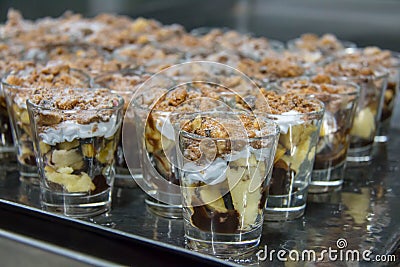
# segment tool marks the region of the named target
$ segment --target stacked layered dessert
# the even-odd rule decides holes
[[[313,165],[315,157],[316,148],[322,117],[324,113],[324,107],[322,103],[314,99],[309,99],[298,94],[269,90],[263,90],[267,105],[256,105],[255,112],[265,114],[279,125],[280,129],[280,136],[274,162],[274,165],[267,204],[267,220],[275,220],[292,219],[301,216],[304,212],[306,204],[306,198]]]
[[[72,196],[86,197],[93,196],[104,196],[103,202],[109,202],[115,173],[114,166],[114,155],[117,145],[121,123],[123,102],[122,98],[112,93],[107,89],[61,89],[57,90],[39,89],[34,91],[28,103],[30,111],[30,115],[33,122],[32,129],[35,134],[35,142],[39,165],[39,170],[44,179],[41,179],[41,187],[44,192],[43,205],[57,205],[53,199],[57,196],[65,198]],[[90,204],[95,207],[95,203]]]
[[[181,175],[183,199],[185,208],[184,219],[196,228],[209,233],[233,234],[257,229],[260,225],[267,194],[267,186],[277,139],[263,140],[265,136],[277,134],[276,128],[272,124],[266,128],[263,122],[252,116],[242,114],[231,117],[216,118],[213,114],[204,113],[187,120],[183,119],[180,123],[181,127],[179,146],[184,158],[182,165]]]
[[[318,186],[312,189],[319,192],[328,190],[329,186],[336,187],[342,184],[344,177],[345,164],[350,141],[350,133],[357,103],[359,92],[358,86],[353,83],[333,79],[326,75],[321,74],[313,77],[305,77],[282,81],[280,85],[292,93],[316,98],[323,102],[325,106],[325,111],[319,135],[311,183]]]
[[[359,61],[350,61],[352,60],[342,61],[337,60],[324,66],[324,72],[328,75],[353,82],[360,86],[360,95],[358,105],[351,132],[351,139],[350,148],[354,150],[370,147],[373,143],[378,126],[382,109],[388,74],[386,70],[378,67],[367,65]]]
[[[142,83],[152,74],[166,69],[173,65],[196,60],[207,60],[226,64],[242,72],[261,87],[272,81],[321,72],[335,77],[344,76],[360,83],[363,95],[351,132],[353,148],[371,145],[380,120],[384,121],[391,115],[398,86],[395,73],[382,94],[375,94],[380,85],[384,86],[384,81],[364,78],[383,76],[385,71],[376,74],[375,64],[385,68],[393,68],[398,72],[398,61],[394,60],[396,54],[374,48],[366,49],[357,55],[362,59],[349,59],[340,52],[355,45],[341,40],[330,34],[321,36],[306,34],[287,43],[287,48],[280,42],[227,29],[198,29],[188,32],[180,25],[163,25],[155,20],[103,14],[90,18],[68,12],[57,18],[43,18],[33,21],[25,19],[18,11],[8,10],[7,23],[0,25],[0,69],[4,83],[9,85],[8,111],[15,127],[15,136],[19,150],[17,159],[21,164],[33,167],[35,163],[31,141],[32,137],[25,102],[31,94],[19,88],[36,88],[94,87],[91,79],[77,78],[75,68],[87,73],[93,78],[117,72],[123,73],[127,69],[134,69],[140,73],[134,80],[127,75],[114,76],[104,84],[120,94],[127,90],[126,109],[132,92],[136,90],[136,82]],[[146,106],[150,98],[152,103],[147,106],[150,116],[138,118],[137,124],[143,126],[144,132],[139,137],[144,146],[133,152],[144,151],[143,170],[150,177],[162,177],[173,184],[179,184],[165,151],[173,152],[174,140],[167,127],[162,129],[166,123],[166,114],[207,110],[210,101],[200,101],[192,108],[181,103],[201,97],[216,100],[234,109],[270,111],[272,107],[265,105],[265,99],[280,106],[272,115],[295,116],[311,107],[292,95],[280,100],[278,96],[267,93],[262,100],[248,85],[236,77],[227,77],[226,73],[221,72],[216,80],[211,70],[191,69],[190,73],[178,72],[168,81],[164,82],[141,99]],[[286,182],[290,182],[302,172],[301,162],[306,159],[311,162],[313,156],[308,141],[314,138],[316,124],[308,126],[308,121],[300,119],[290,127],[282,126],[282,136],[275,163],[276,171],[282,173],[271,190],[282,194],[288,192]],[[202,81],[228,86],[226,90],[210,86],[208,94],[195,86],[168,92],[168,89],[185,81],[187,75],[196,78],[201,76]],[[120,166],[124,166],[121,148],[117,154]],[[321,139],[332,139],[323,128]],[[326,146],[321,143],[317,151],[325,151]],[[236,97],[231,91],[242,93],[242,97]],[[145,166],[154,166],[150,174]],[[9,131],[3,127],[5,137]],[[304,188],[301,184],[293,188]],[[382,105],[384,109],[380,117]]]
[[[348,49],[338,54],[338,58],[345,61],[361,63],[367,66],[376,67],[384,67],[388,72],[387,86],[384,90],[384,97],[381,116],[380,117],[380,125],[377,134],[378,139],[384,138],[376,141],[380,141],[384,142],[387,141],[387,137],[390,126],[390,122],[395,104],[395,100],[398,94],[400,79],[400,55],[399,53],[387,50],[383,50],[377,47],[367,47],[363,48],[358,48]]]
[[[70,68],[67,64],[59,63],[44,65],[34,63],[30,61],[20,61],[13,64],[13,71],[7,74],[2,81],[2,87],[6,95],[8,107],[14,128],[13,127],[18,150],[18,162],[23,166],[35,168],[36,162],[33,149],[32,136],[30,125],[30,121],[26,104],[26,100],[30,98],[35,90],[39,88],[46,88],[87,87],[90,79],[87,75],[80,71]]]

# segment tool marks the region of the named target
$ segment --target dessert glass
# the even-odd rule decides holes
[[[201,113],[186,114],[173,121],[177,134],[178,139],[176,143],[178,168],[178,176],[181,183],[185,236],[188,248],[221,257],[237,256],[249,252],[257,246],[261,238],[264,210],[276,147],[279,136],[279,128],[273,121],[261,116],[256,116],[245,113],[219,112],[199,112]]]
[[[381,116],[384,99],[384,93],[387,83],[388,73],[386,69],[378,67],[369,67],[362,63],[358,62],[335,61],[326,65],[324,68],[325,73],[333,76],[340,80],[356,83],[360,88],[360,92],[354,120],[350,133],[350,147],[348,152],[347,161],[354,162],[369,162],[372,158],[372,151],[374,140]]]
[[[384,91],[384,99],[378,127],[374,141],[377,142],[387,142],[388,138],[388,132],[390,128],[390,122],[395,105],[398,93],[400,80],[400,53],[387,50],[383,50],[377,47],[366,47],[364,48],[349,48],[335,55],[337,59],[353,62],[360,62],[368,66],[379,66],[385,68],[388,72],[388,79],[386,88]]]
[[[88,86],[90,82],[90,78],[84,73],[78,70],[70,69],[66,73],[60,72],[54,75],[50,73],[44,73],[45,69],[37,66],[37,70],[29,69],[8,73],[2,80],[2,87],[4,91],[7,103],[7,107],[11,122],[14,141],[17,148],[17,160],[21,177],[25,177],[29,180],[31,177],[36,178],[38,176],[36,161],[34,153],[31,128],[30,127],[30,121],[27,109],[26,102],[36,89],[51,86],[52,81],[45,81],[47,77],[53,77],[55,81],[52,87],[57,87],[64,88],[72,86]],[[38,78],[44,80],[30,83],[30,73],[33,79]],[[30,180],[35,183],[36,179]],[[17,80],[16,84],[12,83]]]
[[[214,62],[200,61],[175,65],[153,76],[144,83],[134,97],[132,104],[128,109],[127,113],[134,113],[143,179],[137,179],[136,183],[147,193],[146,204],[150,211],[162,216],[175,218],[182,217],[182,204],[179,183],[174,166],[175,148],[175,133],[169,118],[173,114],[189,113],[193,112],[222,110],[227,111],[237,109],[236,105],[242,106],[255,100],[246,98],[248,91],[255,95],[260,91],[251,80],[233,68],[226,65]],[[133,130],[128,124],[124,122],[123,133],[123,143],[126,162],[129,168],[134,164],[128,154],[130,150],[124,147],[129,147]],[[163,82],[164,77],[169,78],[169,82]],[[238,103],[238,99],[243,101]]]
[[[308,98],[292,94],[276,93],[272,91],[266,91],[267,107],[257,108],[255,112],[260,112],[276,122],[280,128],[280,136],[275,158],[268,199],[266,205],[266,213],[265,220],[272,221],[278,221],[294,219],[303,216],[306,206],[306,200],[314,162],[320,127],[324,113],[324,104],[316,99]]]
[[[38,89],[27,101],[27,105],[31,122],[31,128],[34,139],[34,145],[40,177],[41,197],[42,209],[74,217],[90,217],[108,211],[111,206],[111,195],[115,176],[114,157],[119,137],[122,120],[123,98],[105,89]]]
[[[343,184],[347,153],[350,141],[350,132],[353,121],[359,94],[359,87],[355,84],[333,79],[327,76],[319,75],[310,79],[305,77],[297,79],[282,81],[280,85],[291,92],[317,98],[325,104],[325,112],[322,121],[312,174],[309,189],[309,193],[321,193],[339,188]]]

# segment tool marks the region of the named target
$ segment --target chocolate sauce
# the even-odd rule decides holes
[[[198,228],[203,231],[209,232],[224,233],[236,233],[238,229],[239,225],[239,213],[235,210],[230,209],[226,212],[219,212],[208,207],[208,205],[199,205],[199,200],[193,197],[192,201],[194,213],[191,217],[192,223]]]
[[[288,192],[293,192],[297,191],[297,187],[290,190],[291,181],[295,178],[296,172],[288,167],[282,160],[279,160],[274,166],[269,190],[269,194],[272,195],[285,195],[290,193]]]
[[[372,140],[367,140],[362,138],[356,137],[353,136],[350,144],[350,148],[355,149],[353,148],[365,147],[373,144],[374,141],[372,137]]]
[[[100,193],[104,191],[109,188],[109,184],[108,186],[106,179],[104,175],[98,175],[94,177],[92,181],[95,186],[95,190],[91,191],[90,194],[93,195]]]

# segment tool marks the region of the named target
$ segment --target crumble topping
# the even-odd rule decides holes
[[[161,96],[159,98],[154,104],[152,108],[153,110],[166,111],[170,112],[178,110],[183,112],[187,111],[191,111],[208,110],[213,109],[222,104],[221,102],[221,93],[226,92],[227,94],[231,94],[231,91],[223,87],[214,84],[198,82],[193,82],[193,83],[185,85],[180,86],[177,88],[167,92]]]
[[[133,91],[138,88],[138,86],[144,82],[152,76],[150,74],[142,73],[137,73],[133,70],[126,69],[118,72],[113,72],[101,75],[95,78],[94,82],[99,85],[116,91]]]
[[[338,58],[348,61],[353,62],[360,62],[365,64],[376,65],[380,65],[387,68],[400,67],[400,59],[394,56],[390,50],[384,50],[374,46],[370,46],[368,47],[355,49],[347,53],[346,51],[338,55]]]
[[[331,34],[325,34],[320,37],[318,35],[310,33],[304,33],[306,34],[302,34],[300,38],[295,41],[295,44],[298,48],[311,51],[323,50],[324,51],[336,51],[340,50],[344,48],[341,42],[342,41],[339,41],[335,35]]]
[[[187,132],[206,137],[215,138],[234,138],[236,137],[247,138],[245,137],[252,138],[256,137],[256,132],[260,131],[260,127],[257,118],[248,115],[240,114],[235,119],[231,118],[224,118],[223,121],[219,121],[211,116],[209,117],[206,115],[202,116],[200,115],[193,119],[183,124],[182,130]],[[244,127],[247,136],[235,136],[238,132],[238,126],[239,129]]]
[[[269,91],[264,89],[263,94],[265,97],[267,104],[262,106],[256,105],[256,111],[261,111],[276,115],[280,115],[284,113],[294,111],[303,114],[307,113],[320,111],[320,105],[315,101],[296,94],[288,92],[283,94],[278,93],[273,91]]]
[[[360,62],[346,62],[334,61],[334,62],[327,64],[324,68],[325,73],[329,74],[330,75],[338,77],[339,76],[352,77],[369,76],[374,75],[374,69],[369,66],[364,66],[366,65]]]
[[[94,122],[105,122],[109,120],[111,115],[113,112],[111,109],[120,105],[122,100],[115,94],[113,94],[107,89],[73,89],[51,90],[44,88],[36,89],[30,99],[32,103],[33,103],[46,109],[40,112],[38,123],[43,126],[48,126],[60,123],[67,120],[75,120],[79,124],[88,124]],[[64,112],[62,111],[93,111],[91,112]]]
[[[259,79],[264,79],[275,80],[281,78],[297,77],[298,76],[304,75],[305,69],[298,62],[285,58],[265,58],[259,62],[249,59],[244,59],[240,61],[238,65],[238,69],[247,75]]]
[[[71,86],[78,87],[86,87],[89,82],[89,77],[81,71],[72,68],[67,64],[60,62],[51,62],[44,66],[29,61],[25,62],[20,62],[12,66],[13,70],[10,74],[5,77],[4,81],[11,85],[27,88],[44,87],[50,88],[62,86],[63,87]]]
[[[292,91],[294,90],[299,93],[306,94],[344,94],[356,91],[354,86],[347,86],[343,84],[339,84],[331,79],[329,75],[323,74],[319,74],[308,79],[306,78],[300,79],[292,79],[287,81],[283,81],[280,85],[284,88]]]

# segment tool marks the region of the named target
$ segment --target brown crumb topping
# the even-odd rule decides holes
[[[238,69],[247,75],[259,79],[266,79],[275,80],[281,78],[297,77],[303,75],[304,75],[305,69],[298,62],[285,58],[264,58],[261,62],[257,62],[253,60],[249,59],[244,59],[240,61],[238,65]]]
[[[105,74],[99,76],[94,79],[95,84],[111,89],[115,91],[130,91],[134,92],[141,84],[151,77],[150,74],[144,74],[136,73],[132,70],[133,71],[125,70],[121,70],[123,71],[109,73]]]
[[[39,111],[40,120],[37,122],[41,125],[50,126],[68,120],[75,120],[80,124],[88,124],[93,122],[108,121],[112,112],[113,114],[112,108],[119,106],[122,100],[115,94],[113,94],[107,89],[73,89],[53,90],[45,89],[36,89],[30,99],[31,102],[45,109]],[[67,111],[79,111],[77,112],[65,112]]]
[[[227,89],[223,87],[213,84],[197,82],[188,85],[184,85],[174,89],[164,94],[157,100],[153,106],[152,110],[166,111],[170,112],[179,110],[180,111],[191,111],[210,110],[215,108],[220,100],[221,93],[225,92],[229,94],[231,92]]]
[[[295,41],[295,44],[298,48],[310,51],[314,51],[321,50],[327,52],[332,52],[340,50],[344,48],[342,44],[337,38],[335,35],[331,34],[325,34],[320,37],[318,35],[310,33],[305,33],[307,34],[302,34],[300,38],[299,39]]]
[[[324,68],[324,72],[330,75],[338,77],[341,76],[350,77],[369,76],[374,75],[374,70],[369,66],[364,66],[366,65],[360,62],[344,62],[336,61],[326,65]]]
[[[263,104],[264,105],[256,105],[256,111],[267,112],[270,114],[279,115],[286,112],[295,111],[302,114],[307,113],[316,112],[321,110],[321,106],[314,100],[305,98],[304,96],[299,95],[295,93],[289,93],[291,92],[281,94],[273,91],[265,90],[264,88],[263,93],[265,97],[267,105]]]
[[[309,79],[292,79],[287,81],[283,81],[281,84],[282,87],[296,93],[305,94],[339,94],[354,93],[356,89],[354,88],[356,87],[343,84],[339,84],[331,79],[328,75],[324,74],[321,74],[314,76]]]
[[[256,132],[260,130],[260,128],[257,118],[243,114],[238,114],[236,119],[231,118],[227,118],[222,121],[213,118],[212,116],[208,117],[206,115],[202,116],[200,115],[191,120],[184,123],[183,124],[182,130],[190,133],[206,137],[215,138],[221,138],[221,139],[237,137],[246,138],[252,138],[256,137]],[[244,129],[247,136],[240,136],[238,129]]]
[[[388,68],[399,67],[400,65],[400,59],[393,56],[391,51],[387,50],[383,50],[377,47],[371,46],[370,47],[360,48],[350,52],[351,53],[344,53],[337,56],[341,59],[352,62],[356,62],[376,66],[376,65],[381,66]]]
[[[53,62],[45,66],[37,65],[30,61],[26,62],[20,61],[19,63],[13,66],[13,71],[5,78],[5,82],[11,85],[27,88],[44,87],[50,88],[61,87],[84,87],[88,86],[90,78],[82,72],[77,70],[71,69],[68,64],[57,62]]]

